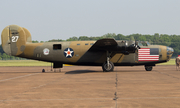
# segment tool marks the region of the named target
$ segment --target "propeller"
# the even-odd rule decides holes
[[[136,49],[140,49],[140,46],[138,45],[138,41],[135,40],[135,44],[134,44]]]

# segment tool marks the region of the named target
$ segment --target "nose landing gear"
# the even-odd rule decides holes
[[[152,71],[153,67],[151,66],[145,66],[145,70],[148,71]]]

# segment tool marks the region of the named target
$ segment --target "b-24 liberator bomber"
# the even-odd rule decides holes
[[[81,65],[92,66],[102,66],[103,71],[113,71],[114,66],[131,66],[144,65],[146,71],[151,71],[153,66],[154,66],[158,63],[161,63],[169,61],[174,51],[172,48],[166,46],[158,45],[150,45],[148,42],[134,41],[115,40],[110,38],[101,39],[96,41],[76,41],[56,42],[34,43],[32,43],[31,36],[30,32],[25,28],[15,25],[10,25],[5,27],[1,35],[2,47],[5,53],[9,55],[19,57],[49,62],[53,63],[53,68],[62,68],[64,64]]]

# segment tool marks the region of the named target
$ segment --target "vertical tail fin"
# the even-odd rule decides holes
[[[2,32],[1,36],[2,46],[3,49],[6,54],[14,56],[18,56],[18,55],[22,54],[25,48],[26,43],[28,43],[32,42],[31,37],[31,36],[30,32],[26,29],[16,25],[10,25],[6,27],[5,27],[3,31]]]

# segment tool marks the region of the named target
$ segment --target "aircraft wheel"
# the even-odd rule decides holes
[[[43,74],[45,71],[45,69],[42,69]]]
[[[103,63],[102,67],[103,71],[108,72],[115,70],[114,69],[114,64],[110,61],[109,60],[109,65],[108,67],[107,61]]]
[[[154,67],[150,66],[145,66],[145,70],[148,71],[152,71],[152,68]]]

